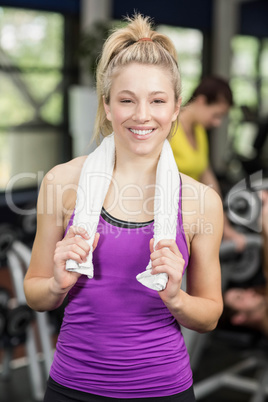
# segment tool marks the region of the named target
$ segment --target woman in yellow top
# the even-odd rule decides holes
[[[209,150],[206,129],[219,127],[223,118],[228,112],[233,103],[233,99],[231,90],[227,82],[222,78],[214,76],[210,76],[204,78],[196,88],[187,104],[180,112],[180,122],[176,131],[171,140],[171,144],[176,161],[180,171],[207,185],[212,186],[221,195],[220,187],[216,177],[210,166],[209,159]],[[225,216],[224,234],[224,238],[235,242],[238,250],[242,250],[245,245],[245,238],[232,227]]]
[[[197,124],[194,129],[194,139],[195,145],[190,142],[181,122],[180,122],[175,135],[171,138],[171,143],[175,159],[179,168],[183,173],[188,175],[198,181],[202,181],[202,177],[205,172],[209,169],[208,151],[208,144],[206,132],[204,128],[201,124]]]

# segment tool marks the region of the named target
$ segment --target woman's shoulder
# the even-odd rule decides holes
[[[75,205],[78,185],[82,167],[87,156],[82,156],[61,164],[54,166],[45,176],[42,182],[38,198],[38,211],[43,211],[45,210],[54,211],[59,218],[64,221],[69,219],[69,217],[73,210]]]
[[[180,172],[182,191],[182,197],[189,197],[195,195],[196,197],[194,198],[198,199],[197,195],[203,192],[208,189],[208,186],[207,186],[200,182],[185,174]]]
[[[194,233],[191,230],[191,235],[196,234],[202,229],[202,225],[208,225],[211,223],[215,224],[216,222],[220,223],[223,218],[223,210],[221,198],[217,192],[211,187],[197,181],[187,175],[181,174],[182,188],[182,210],[183,220],[185,224],[195,228]]]
[[[46,180],[53,184],[68,185],[66,184],[74,185],[78,183],[83,165],[87,156],[80,156],[69,161],[55,166],[49,171],[47,173],[45,177]]]
[[[189,176],[182,173],[180,173],[181,178],[182,192],[182,198],[189,199],[199,202],[203,200],[202,196],[209,199],[213,202],[222,204],[221,203],[221,199],[218,193],[210,186],[204,184],[196,180]]]

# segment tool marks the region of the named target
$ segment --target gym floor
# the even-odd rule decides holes
[[[223,370],[242,360],[250,354],[252,351],[241,346],[238,348],[229,342],[216,335],[213,335],[211,340],[203,352],[198,369],[194,373],[194,379],[195,383],[205,378]],[[29,375],[27,366],[20,364],[20,359],[18,359],[18,367],[11,370],[11,374],[8,380],[0,379],[0,402],[35,402],[31,394],[31,389],[29,381]],[[231,389],[222,388],[208,396],[198,400],[202,402],[250,402],[252,396],[248,393],[239,392]]]

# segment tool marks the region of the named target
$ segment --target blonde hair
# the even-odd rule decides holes
[[[108,105],[110,98],[110,92],[113,74],[119,68],[127,65],[133,62],[144,64],[161,66],[170,72],[171,78],[174,86],[175,100],[176,102],[180,99],[181,87],[180,75],[177,63],[177,54],[174,46],[172,42],[167,36],[157,32],[152,29],[152,23],[149,17],[145,17],[140,14],[136,14],[131,18],[127,16],[128,26],[114,30],[104,44],[101,57],[98,64],[96,78],[96,82],[98,101],[98,106],[94,130],[94,137],[99,143],[101,135],[105,137],[113,132],[111,122],[107,120],[103,104],[103,98]],[[176,127],[177,120],[172,125],[170,135]],[[143,38],[148,38],[152,40],[139,40]]]

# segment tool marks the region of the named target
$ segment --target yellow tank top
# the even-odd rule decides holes
[[[179,171],[199,181],[202,174],[207,168],[209,163],[208,158],[208,142],[206,132],[202,125],[196,125],[195,128],[196,148],[193,147],[189,142],[181,124],[180,123],[175,133],[172,137],[170,142],[173,152]]]

